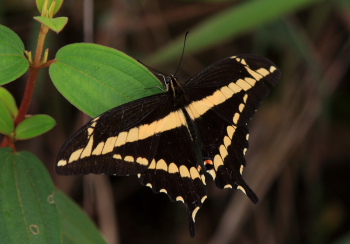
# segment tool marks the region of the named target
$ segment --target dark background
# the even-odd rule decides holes
[[[238,190],[218,190],[214,183],[208,180],[208,198],[196,217],[197,235],[193,240],[189,236],[186,212],[182,204],[170,202],[165,194],[154,194],[150,189],[140,185],[136,176],[124,177],[92,176],[62,177],[54,173],[55,158],[60,147],[69,136],[82,125],[86,118],[63,98],[54,87],[46,71],[42,71],[30,113],[45,113],[54,117],[58,124],[51,132],[32,140],[19,142],[18,148],[36,153],[45,163],[57,186],[75,199],[95,221],[109,243],[272,243],[350,243],[349,217],[350,197],[350,72],[350,4],[346,1],[329,0],[310,3],[298,9],[292,9],[284,15],[194,53],[186,52],[178,73],[182,83],[215,61],[235,54],[254,53],[267,57],[275,62],[282,72],[282,79],[263,104],[250,124],[250,148],[247,154],[247,166],[243,176],[260,198],[258,205],[254,205]],[[116,48],[140,60],[152,60],[152,55],[166,45],[170,45],[175,38],[183,38],[185,32],[195,29],[197,25],[233,6],[238,6],[248,1],[167,1],[163,0],[141,1],[97,1],[89,7],[89,1],[66,1],[58,15],[70,17],[68,24],[61,34],[50,33],[46,45],[50,50],[50,60],[59,48],[70,43],[81,42],[92,42]],[[34,50],[39,25],[31,17],[38,15],[34,1],[17,0],[0,2],[0,23],[12,29],[23,39],[27,50]],[[152,63],[152,67],[168,74],[175,72],[181,55],[180,48],[177,57],[162,63]],[[19,105],[25,88],[26,75],[6,86],[15,96]]]

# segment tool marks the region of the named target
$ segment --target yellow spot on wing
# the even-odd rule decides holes
[[[184,177],[182,178],[186,177],[190,178],[190,173],[187,167],[183,165],[181,165],[179,169],[179,170],[181,177]]]
[[[225,189],[230,188],[228,189],[232,189],[232,185],[230,184],[228,184],[224,186]]]
[[[207,99],[212,103],[215,105],[218,105],[226,101],[225,95],[224,97],[220,90],[219,90],[215,92],[210,96],[207,96],[206,99]]]
[[[197,207],[193,210],[192,215],[193,222],[195,222],[195,217],[197,213],[200,208],[201,207]]]
[[[80,148],[82,149],[79,149],[72,153],[68,161],[68,163],[71,163],[79,159],[82,152],[84,148]]]
[[[168,120],[166,124],[164,129],[167,131],[175,128],[180,127],[184,125],[187,125],[186,122],[185,116],[182,111],[183,110],[178,110],[176,111],[171,113],[169,117],[168,118],[167,116]],[[162,132],[161,130],[160,132]]]
[[[154,130],[154,134],[156,134],[162,131],[163,129],[164,124],[165,124],[168,117],[169,116],[171,115],[169,113],[169,115],[165,117],[154,122],[151,124],[155,124]]]
[[[125,156],[124,159],[124,161],[129,162],[134,162],[134,157],[132,156]]]
[[[246,59],[242,59],[241,62],[242,64],[247,65],[246,61],[244,60]]]
[[[88,132],[89,137],[94,131],[94,129],[92,128],[88,128],[87,132],[88,130]]]
[[[238,93],[243,90],[242,89],[242,88],[235,83],[233,82],[231,82],[228,86],[234,93]]]
[[[206,185],[205,176],[203,173],[201,176],[202,183],[205,185]]]
[[[266,76],[270,74],[270,72],[264,68],[259,68],[261,69],[256,70],[256,72],[265,77]]]
[[[258,81],[263,78],[263,76],[255,71],[251,69],[247,66],[245,66],[246,69],[251,76],[257,81]]]
[[[180,201],[184,203],[184,200],[182,196],[177,196],[176,199],[176,201]]]
[[[150,124],[141,125],[139,128],[139,139],[142,140],[154,135],[156,126],[157,124],[158,123],[154,122]]]
[[[92,154],[93,155],[100,155],[102,152],[104,146],[104,142],[100,142],[93,151]]]
[[[219,151],[220,151],[221,158],[224,160],[228,154],[228,153],[224,145],[220,145]],[[215,165],[215,160],[214,163]]]
[[[106,141],[104,147],[102,151],[102,154],[105,154],[113,151],[115,143],[117,139],[116,135],[115,137],[109,137]]]
[[[240,171],[241,176],[242,175],[244,168],[243,164],[242,166],[241,164]]]
[[[181,109],[176,111],[175,111],[160,119],[151,123],[152,124],[146,124],[130,129],[128,137],[127,141],[125,140],[120,140],[122,141],[117,140],[116,147],[124,145],[127,142],[146,139],[156,134],[170,130],[186,125],[186,120],[184,115]],[[118,137],[118,140],[120,136],[121,137],[122,132]],[[137,133],[135,132],[138,131]]]
[[[207,111],[208,110],[214,107],[216,105],[211,102],[213,101],[211,101],[206,98],[203,99],[199,102],[201,102],[207,107]]]
[[[93,142],[93,136],[91,136],[87,145],[80,156],[80,158],[82,158],[90,156],[92,152]]]
[[[171,163],[169,166],[168,171],[170,173],[178,173],[179,171],[179,170],[175,163]]]
[[[244,103],[246,103],[247,102],[248,94],[245,94],[243,98]]]
[[[135,128],[130,129],[127,136],[126,142],[133,142],[138,140],[139,136],[139,131],[138,127],[133,127]]]
[[[245,195],[246,193],[246,192],[244,188],[242,186],[238,185],[237,188],[237,189],[241,190]]]
[[[161,159],[157,162],[156,167],[157,168],[155,169],[160,170],[168,171],[168,168],[166,162],[162,159]]]
[[[239,113],[235,113],[233,119],[233,123],[237,125],[238,121],[240,117],[240,114]]]
[[[209,110],[215,106],[208,100],[206,99],[202,99],[204,100],[197,101],[190,104],[189,106],[185,107],[186,110],[190,116],[192,120],[194,120],[204,114]]]
[[[213,169],[209,170],[206,171],[212,176],[213,180],[215,180],[216,176],[215,170]]]
[[[117,139],[115,143],[115,147],[118,147],[125,144],[126,142],[127,137],[128,133],[126,132],[122,132],[118,134]]]
[[[178,110],[178,112],[176,114],[178,117],[181,124],[182,125],[186,125],[187,127],[187,124],[185,116],[182,110]]]
[[[232,97],[235,93],[229,88],[226,86],[222,87],[220,90],[222,93],[227,99]]]
[[[196,120],[195,119],[200,117],[203,114],[208,111],[208,109],[204,104],[199,101],[200,102],[194,102],[185,108],[189,115],[192,120]]]
[[[159,193],[160,192],[167,194],[167,190],[163,188],[164,189],[160,189]]]
[[[58,160],[57,166],[65,166],[67,164],[67,160],[60,160],[59,162]]]
[[[242,89],[246,91],[250,89],[251,89],[251,85],[244,80],[242,79],[238,79],[236,82],[236,84],[242,88]]]
[[[151,161],[151,163],[148,168],[149,169],[155,169],[156,167],[156,163],[154,159]]]
[[[193,102],[185,108],[193,120],[199,117],[204,114],[215,106],[221,104],[231,97],[236,93],[241,92],[242,88],[233,82],[228,85],[229,86],[224,86],[219,90],[215,91],[212,95],[206,97],[201,100]]]
[[[254,86],[256,82],[256,80],[252,78],[248,77],[247,76],[244,80],[252,86]]]
[[[203,196],[201,200],[201,203],[205,203],[204,202],[207,198],[207,196]]]
[[[232,139],[233,134],[235,133],[236,127],[232,126],[228,126],[227,129],[227,133],[230,139]]]
[[[191,177],[193,180],[197,178],[200,178],[200,176],[196,168],[195,167],[191,167],[190,169],[190,173]]]
[[[275,66],[271,66],[269,70],[270,72],[271,73],[272,73],[277,70]]]
[[[136,162],[142,165],[143,165],[147,166],[148,164],[148,160],[146,158],[138,157],[136,160]]]
[[[99,116],[95,118],[91,121],[95,123],[92,124],[95,126],[97,121],[99,120],[100,116]]]
[[[225,136],[224,139],[224,144],[227,149],[231,144],[231,139],[227,136]]]
[[[242,112],[245,106],[242,102],[239,106],[239,111]]]
[[[123,157],[119,154],[115,154],[114,153],[113,158],[121,160],[122,158]]]
[[[214,167],[217,172],[219,166],[224,165],[223,161],[219,154],[217,154],[214,158]]]

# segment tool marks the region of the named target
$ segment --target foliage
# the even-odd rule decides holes
[[[207,204],[199,217],[199,236],[192,243],[203,243],[204,238],[211,239],[208,243],[232,243],[241,237],[242,243],[271,237],[275,243],[326,243],[347,231],[340,231],[347,223],[347,206],[338,195],[348,195],[340,191],[347,185],[348,168],[335,173],[331,170],[320,171],[322,167],[334,169],[342,147],[338,143],[347,138],[348,133],[340,133],[329,141],[326,134],[330,129],[329,122],[332,112],[347,114],[348,95],[345,91],[336,98],[331,97],[339,85],[341,77],[345,77],[349,50],[347,42],[341,47],[342,31],[337,31],[341,19],[345,24],[349,11],[349,1],[343,0],[324,1],[310,0],[283,1],[275,0],[233,2],[224,0],[190,1],[143,1],[139,7],[134,2],[122,9],[112,18],[109,11],[101,15],[95,25],[103,33],[102,38],[124,33],[126,42],[124,49],[134,54],[153,52],[141,60],[148,65],[163,65],[180,57],[185,31],[190,31],[186,44],[185,53],[190,64],[184,59],[180,72],[193,74],[216,58],[241,53],[243,44],[253,46],[247,51],[271,55],[282,71],[284,79],[278,87],[269,108],[259,117],[261,126],[255,128],[258,140],[252,132],[251,145],[254,156],[248,153],[247,179],[263,201],[254,211],[250,211],[246,201],[235,195],[230,202],[216,192],[217,199]],[[73,10],[75,24],[68,23],[68,18],[61,16],[64,12],[62,8],[63,0],[36,0],[39,15],[33,18],[40,25],[35,51],[30,51],[30,41],[24,43],[16,33],[20,28],[8,28],[0,24],[0,86],[0,120],[0,223],[1,241],[7,243],[106,243],[95,226],[76,204],[55,187],[41,159],[48,157],[18,150],[21,141],[40,136],[52,129],[62,116],[74,127],[69,110],[58,116],[51,102],[57,98],[56,93],[46,94],[51,100],[42,102],[48,104],[53,117],[43,114],[28,114],[35,89],[38,94],[46,93],[47,81],[38,82],[39,72],[49,74],[54,85],[63,96],[78,109],[91,116],[95,116],[111,108],[136,99],[161,92],[159,80],[137,61],[118,50],[95,44],[79,43],[63,46],[55,53],[43,48],[48,42],[51,50],[57,40],[63,39],[65,29],[71,30],[76,42],[76,23],[80,9]],[[126,221],[120,225],[121,237],[140,242],[153,243],[160,240],[170,243],[181,243],[190,242],[184,221],[174,212],[166,211],[164,206],[153,201],[148,204],[144,192],[141,199],[131,199],[138,207],[126,214],[129,203],[120,212],[121,219],[133,221],[131,229]],[[16,79],[26,79],[26,86],[18,90],[25,91],[19,108],[9,90]],[[180,228],[171,228],[165,214],[174,215]],[[115,187],[116,192],[127,189],[120,195],[130,199],[130,187]],[[255,213],[249,224],[244,225],[247,213]],[[198,2],[192,15],[187,10],[192,2]],[[350,239],[346,233],[337,243],[348,243]],[[147,221],[141,218],[147,213],[155,220]],[[167,5],[168,12],[158,12],[157,19],[154,14]],[[123,40],[122,36],[116,36],[111,44]],[[45,152],[47,147],[46,141],[38,146]],[[333,198],[325,200],[327,187]],[[332,150],[336,152],[329,160],[326,156]],[[147,13],[145,19],[138,19],[141,13]],[[97,3],[96,14],[104,3]],[[0,3],[0,15],[4,9],[4,3]],[[185,6],[177,12],[175,6]],[[55,33],[47,40],[47,36],[51,31]],[[210,10],[215,6],[222,6],[217,10]],[[130,12],[135,12],[139,15],[129,16]],[[61,129],[58,134],[64,135],[65,130]],[[339,120],[337,126],[347,122]],[[321,165],[321,158],[328,161]],[[47,163],[52,168],[53,160]],[[147,4],[151,9],[143,9]],[[185,21],[181,16],[189,17]],[[339,175],[345,175],[341,181]]]

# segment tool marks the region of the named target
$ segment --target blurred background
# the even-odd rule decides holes
[[[165,194],[154,194],[150,189],[140,185],[136,176],[125,177],[93,176],[61,177],[54,172],[55,158],[64,141],[88,119],[65,100],[57,91],[51,82],[46,70],[42,70],[30,113],[45,113],[54,117],[58,125],[47,134],[32,140],[19,142],[18,148],[34,152],[45,163],[57,186],[73,198],[92,218],[110,244],[121,243],[255,243],[330,243],[341,244],[350,243],[350,30],[350,0],[329,0],[325,1],[305,0],[282,1],[272,0],[257,1],[193,0],[113,0],[99,1],[81,0],[77,1],[66,1],[58,15],[69,17],[68,25],[60,34],[50,33],[46,45],[50,50],[49,59],[53,59],[57,50],[64,45],[77,42],[92,42],[118,49],[156,69],[168,74],[175,73],[181,56],[185,32],[189,31],[185,53],[178,74],[180,82],[185,81],[219,59],[242,53],[254,53],[271,59],[282,71],[282,79],[272,91],[250,123],[250,144],[244,176],[246,181],[259,197],[260,202],[255,206],[238,190],[218,190],[207,176],[208,198],[196,217],[197,235],[193,240],[189,235],[186,212],[183,204],[170,202]],[[23,39],[27,50],[34,50],[39,26],[31,17],[38,15],[34,0],[16,0],[12,1],[0,1],[0,23],[12,29]],[[25,88],[26,76],[5,86],[15,95],[19,105]]]

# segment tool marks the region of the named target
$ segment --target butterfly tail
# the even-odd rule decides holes
[[[237,189],[239,189],[243,191],[254,204],[257,204],[259,200],[257,196],[249,186],[247,185],[243,179],[241,179],[239,183],[239,185]]]

